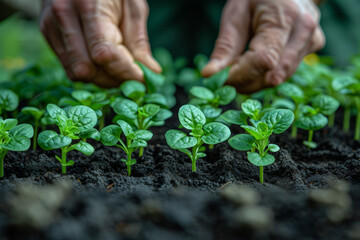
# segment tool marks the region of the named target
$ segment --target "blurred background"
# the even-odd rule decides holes
[[[191,60],[196,54],[201,53],[209,56],[211,52],[218,33],[219,23],[223,6],[226,1],[220,0],[199,0],[195,1],[189,0],[174,1],[162,0],[148,0],[150,8],[150,14],[148,24],[150,41],[153,48],[163,47],[169,50],[174,57],[185,57]],[[30,62],[39,62],[51,65],[57,62],[41,35],[37,25],[41,4],[41,0],[0,0],[0,68],[19,68]],[[320,7],[322,14],[321,23],[328,41],[325,47],[319,54],[330,56],[335,65],[340,67],[347,65],[351,57],[359,52],[360,40],[360,31],[358,25],[360,21],[360,0],[327,0]],[[0,79],[2,74],[0,70]]]

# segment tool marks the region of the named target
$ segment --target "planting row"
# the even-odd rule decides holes
[[[67,161],[67,153],[74,150],[90,155],[94,152],[94,148],[86,139],[93,139],[107,146],[117,146],[126,153],[126,159],[121,159],[131,176],[131,166],[137,162],[133,157],[135,150],[141,156],[153,134],[148,130],[153,126],[163,126],[166,120],[173,115],[169,109],[175,105],[174,93],[176,89],[175,83],[179,84],[178,79],[183,79],[185,74],[194,81],[181,82],[183,87],[188,91],[190,100],[188,104],[181,107],[178,114],[180,124],[179,129],[168,131],[165,135],[167,143],[171,148],[181,151],[189,157],[192,163],[192,171],[196,171],[196,161],[206,156],[205,151],[217,144],[228,140],[229,145],[238,151],[247,151],[247,158],[253,164],[259,167],[261,183],[263,179],[263,167],[273,163],[276,159],[269,153],[279,151],[279,146],[268,141],[271,134],[280,134],[292,125],[292,137],[296,137],[298,127],[309,131],[308,139],[303,143],[310,148],[316,148],[317,144],[313,139],[313,133],[329,124],[333,126],[335,113],[341,104],[344,108],[344,130],[348,132],[350,117],[353,110],[357,115],[354,138],[359,140],[360,122],[360,83],[356,71],[338,72],[320,63],[302,65],[289,81],[272,89],[268,89],[251,96],[237,95],[235,88],[224,85],[227,78],[229,69],[225,69],[207,79],[200,79],[198,70],[182,69],[173,63],[165,51],[163,64],[164,75],[157,74],[140,64],[145,76],[145,84],[134,81],[127,81],[117,89],[105,90],[87,85],[73,86],[63,89],[56,83],[57,89],[47,84],[47,91],[36,94],[36,90],[32,90],[32,97],[25,96],[19,85],[31,80],[38,74],[36,66],[14,74],[14,81],[5,89],[0,89],[0,108],[3,118],[0,125],[1,178],[3,174],[3,161],[7,151],[26,151],[30,146],[30,140],[33,136],[33,149],[38,145],[45,150],[61,149],[61,156],[54,156],[62,165],[62,173],[66,173],[66,167],[73,165],[73,161]],[[241,110],[229,110],[224,113],[221,107],[232,102],[236,98]],[[228,126],[232,124],[239,125],[245,132],[232,137]],[[55,75],[48,75],[40,73],[43,85]],[[112,117],[112,111],[116,114],[112,120],[113,124],[106,126],[105,117]],[[20,94],[20,105],[27,105],[26,98],[32,106],[25,106],[18,112]],[[201,69],[199,62],[207,62],[198,56],[195,62]],[[18,125],[16,118],[27,123]],[[81,87],[87,90],[73,90]],[[10,114],[14,119],[6,119]],[[28,124],[33,119],[33,127]],[[16,95],[12,90],[19,90]],[[42,108],[46,105],[46,111]]]

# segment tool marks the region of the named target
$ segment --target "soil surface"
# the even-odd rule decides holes
[[[345,134],[338,125],[315,132],[314,139],[318,144],[318,149],[310,150],[301,143],[308,136],[300,129],[297,139],[291,139],[289,132],[271,137],[270,141],[279,145],[282,149],[274,155],[276,159],[274,164],[264,167],[264,184],[260,184],[258,179],[259,169],[246,160],[246,153],[234,150],[226,143],[218,144],[211,150],[207,150],[207,157],[197,161],[197,173],[191,173],[191,162],[186,155],[167,146],[163,135],[168,129],[177,128],[177,108],[174,109],[175,115],[164,127],[153,128],[154,136],[142,155],[132,169],[132,176],[127,176],[126,167],[120,160],[126,156],[118,147],[106,147],[93,141],[96,152],[89,157],[75,151],[68,153],[68,159],[76,161],[74,166],[68,167],[66,176],[61,175],[61,166],[54,157],[59,151],[30,150],[26,152],[8,153],[4,162],[5,177],[0,180],[0,239],[189,239],[360,239],[360,142],[352,140],[352,134]],[[237,127],[232,127],[233,135],[242,131]],[[184,104],[184,99],[179,99],[179,105]]]

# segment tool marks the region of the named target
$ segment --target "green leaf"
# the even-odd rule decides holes
[[[146,147],[147,147],[147,142],[145,140],[139,139],[135,139],[130,145],[129,147],[131,148]]]
[[[151,94],[146,94],[145,97],[145,103],[150,103],[160,105],[160,106],[168,108],[169,106],[169,104],[167,99],[163,94],[159,93],[153,93]]]
[[[190,130],[195,129],[198,125],[203,126],[206,122],[206,118],[202,111],[198,108],[192,105],[185,105],[180,108],[178,115],[181,125],[185,128]]]
[[[159,112],[160,108],[158,105],[152,104],[147,104],[145,105],[140,108],[139,109],[140,114],[141,112],[146,116],[150,118],[152,117]]]
[[[213,91],[220,88],[222,86],[223,86],[226,81],[227,80],[230,68],[231,67],[228,67],[224,69],[215,74],[208,78],[205,78],[203,81],[203,85],[207,88]]]
[[[319,95],[311,99],[311,102],[313,107],[318,109],[319,112],[325,115],[331,115],[336,112],[336,111],[339,107],[340,103],[334,98],[330,96],[326,95]]]
[[[80,133],[79,136],[80,139],[86,139],[90,138],[95,140],[98,141],[100,140],[100,133],[97,129],[93,128],[92,128],[90,129],[89,129]]]
[[[136,159],[131,159],[131,161],[127,162],[126,160],[126,165],[129,166],[135,165],[136,163]]]
[[[317,143],[312,141],[303,141],[303,144],[308,147],[308,148],[313,149],[317,148]]]
[[[133,100],[136,100],[144,96],[146,91],[146,88],[144,84],[140,82],[132,80],[124,82],[120,87],[120,90],[124,96]]]
[[[152,138],[153,134],[153,133],[147,130],[136,130],[135,133],[136,138],[139,139],[146,141],[148,141]]]
[[[86,142],[82,141],[80,141],[80,142],[74,145],[73,144],[74,150],[75,148],[78,152],[79,151],[88,156],[90,156],[95,150],[92,145]]]
[[[221,115],[222,109],[220,108],[215,108],[209,105],[207,105],[201,108],[201,110],[202,110],[204,114],[207,119],[214,119]]]
[[[36,120],[40,119],[44,114],[45,111],[43,110],[41,110],[35,107],[26,107],[22,108],[21,112],[26,115],[31,115]]]
[[[242,111],[250,117],[256,119],[256,118],[260,112],[262,108],[262,103],[261,105],[260,101],[253,99],[247,99],[246,101],[241,104]]]
[[[225,125],[221,123],[217,122],[214,122],[207,124],[203,127],[204,134],[201,138],[205,144],[217,144],[227,140],[230,137],[231,133],[229,128]]]
[[[215,97],[214,93],[210,90],[204,87],[199,86],[195,86],[190,89],[190,94],[191,94],[195,97],[200,99],[211,100],[215,98]]]
[[[118,120],[117,123],[118,124],[119,124],[125,136],[127,137],[131,134],[134,134],[134,132],[131,126],[132,125],[130,125],[126,122],[122,120]]]
[[[271,133],[271,129],[270,131],[266,123],[260,122],[259,121],[256,125],[256,129],[259,130],[257,131],[263,135],[270,135]]]
[[[276,110],[272,110],[268,112],[262,117],[262,121],[266,123],[271,130],[276,134],[278,134],[283,132],[291,126],[295,118],[293,113],[291,110],[283,109],[278,109]]]
[[[134,102],[130,100],[126,99],[122,99],[118,101],[117,101],[113,104],[113,108],[116,114],[127,118],[132,120],[137,118],[138,114],[138,105]]]
[[[152,121],[158,122],[159,121],[164,121],[172,116],[172,112],[170,110],[164,109],[160,109],[155,116],[152,117]]]
[[[4,109],[7,111],[13,111],[18,107],[19,103],[19,99],[18,97],[13,91],[5,89],[0,89],[0,109]]]
[[[163,75],[155,73],[143,64],[139,62],[136,63],[140,66],[140,67],[144,73],[144,77],[148,91],[151,93],[157,92],[157,91],[165,82],[165,78]]]
[[[84,131],[92,128],[96,125],[97,121],[97,116],[94,110],[89,107],[81,105],[77,106],[75,106],[70,108],[68,112],[69,119],[73,119],[72,120],[74,124],[80,131]]]
[[[233,124],[239,125],[243,125],[247,124],[247,116],[244,112],[236,110],[229,110],[227,111],[220,116],[225,120],[225,121],[230,123]]]
[[[112,146],[116,145],[120,138],[122,131],[120,127],[115,125],[109,125],[105,127],[100,131],[100,141],[106,146]]]
[[[245,125],[241,125],[241,127],[245,129],[250,135],[254,137],[258,140],[264,139],[268,135],[264,135],[260,133],[257,129],[257,128],[250,126]]]
[[[272,103],[271,105],[273,108],[282,109],[288,109],[294,111],[295,111],[296,106],[291,100],[278,98],[279,99],[275,99]]]
[[[332,80],[331,84],[332,88],[336,91],[340,91],[344,89],[353,84],[357,83],[357,79],[351,76],[339,76],[341,77],[336,77],[336,78]]]
[[[222,105],[226,105],[230,103],[235,99],[237,92],[235,88],[231,86],[225,86],[220,88],[215,91],[215,96],[219,98],[219,104]]]
[[[292,83],[285,82],[277,86],[277,88],[280,94],[293,99],[296,102],[303,102],[305,97],[302,89],[296,85]]]
[[[34,134],[34,131],[33,127],[29,124],[21,124],[12,128],[9,132],[11,136],[24,136],[28,138],[32,138]]]
[[[192,147],[196,145],[198,143],[197,142],[196,138],[187,136],[185,133],[178,130],[168,130],[165,135],[166,141],[169,146],[174,149],[183,149]]]
[[[65,111],[57,106],[53,104],[48,104],[47,107],[48,114],[52,117],[51,118],[55,120],[56,122],[57,120],[59,115],[67,117],[67,115]]]
[[[186,154],[187,154],[190,158],[192,154],[191,151],[185,148],[179,148],[181,149],[176,149]]]
[[[302,117],[296,121],[296,126],[299,128],[307,130],[311,130],[313,131],[321,129],[327,125],[328,121],[328,120],[323,114],[319,113],[311,116],[306,116]]]
[[[15,127],[17,125],[18,121],[17,119],[7,119],[3,120],[3,125],[2,130],[6,131],[11,129]]]
[[[24,151],[28,150],[31,144],[31,142],[29,138],[25,136],[14,136],[10,138],[10,141],[2,145],[1,146],[1,147],[10,151]]]
[[[68,167],[69,166],[73,166],[74,165],[74,161],[72,160],[68,161],[66,161],[68,162],[64,164]]]
[[[75,90],[77,91],[73,91],[71,95],[72,95],[73,98],[80,102],[81,102],[88,100],[89,102],[92,96],[92,93],[89,92],[84,90]]]
[[[251,150],[253,145],[256,140],[253,136],[246,134],[238,134],[231,138],[230,138],[228,142],[231,147],[237,150],[242,151],[246,151]]]
[[[276,152],[280,150],[280,147],[278,145],[274,144],[269,144],[268,147],[269,151],[274,152]]]
[[[51,150],[61,148],[69,145],[70,143],[71,145],[72,140],[71,138],[66,136],[60,135],[55,132],[50,130],[46,130],[46,131],[41,132],[38,137],[38,143],[41,148],[45,150]]]
[[[200,152],[198,154],[197,152],[197,157],[198,159],[201,158],[208,156],[204,153]]]
[[[275,162],[275,158],[271,155],[270,154],[266,154],[264,157],[260,157],[260,155],[258,153],[254,152],[247,152],[247,157],[248,159],[253,165],[258,166],[266,166],[271,164]]]

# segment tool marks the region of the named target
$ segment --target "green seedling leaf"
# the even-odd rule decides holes
[[[247,124],[247,116],[244,112],[236,110],[229,110],[227,111],[221,115],[223,119],[227,122],[231,123],[232,124],[239,125],[243,125]]]
[[[253,165],[258,166],[266,166],[271,164],[275,162],[275,158],[272,155],[268,154],[267,154],[263,157],[261,157],[258,153],[254,152],[247,152],[247,158]]]
[[[278,145],[274,144],[269,144],[268,147],[269,151],[273,152],[277,152],[281,149],[280,148]]]
[[[129,148],[134,148],[143,147],[147,147],[147,142],[144,140],[139,139],[135,139],[130,145]]]
[[[45,150],[51,150],[61,148],[69,145],[70,143],[71,145],[72,140],[71,138],[66,136],[60,135],[55,132],[50,130],[46,130],[46,131],[41,132],[38,137],[38,143],[41,148]]]
[[[187,136],[185,133],[178,130],[168,130],[165,135],[166,141],[169,146],[174,149],[184,149],[192,147],[196,145],[198,143],[197,142],[196,138]]]
[[[72,146],[75,149],[88,156],[90,156],[95,150],[92,145],[86,142],[82,141],[80,141],[80,142]]]
[[[295,117],[292,111],[285,109],[276,109],[278,110],[273,110],[269,112],[268,112],[262,117],[262,121],[266,123],[271,130],[276,134],[279,134],[283,132],[291,126],[293,122]]]
[[[122,131],[126,137],[131,136],[129,135],[134,134],[134,132],[131,126],[126,122],[122,120],[118,120],[117,123],[119,125],[120,125]]]
[[[185,149],[180,149],[182,148],[178,149],[176,149],[186,154],[191,158],[192,156],[191,157],[192,154],[190,150],[183,148]]]
[[[317,109],[319,110],[317,111],[325,115],[329,115],[334,114],[339,107],[340,105],[339,101],[332,97],[327,95],[319,95],[311,99],[312,106]]]
[[[256,127],[249,126],[245,125],[241,125],[241,127],[245,129],[250,135],[254,137],[258,140],[264,139],[268,135],[264,135],[258,131]]]
[[[217,118],[221,114],[222,110],[221,108],[215,108],[209,105],[205,105],[207,106],[202,107],[202,109],[201,109],[203,112],[206,118],[213,119]]]
[[[129,166],[135,165],[137,161],[135,160],[137,159],[131,159],[131,161],[127,162],[126,160],[126,165]]]
[[[308,148],[313,149],[317,148],[317,143],[312,141],[303,141],[303,144],[308,147]]]
[[[120,127],[116,125],[111,125],[104,127],[100,132],[100,141],[106,146],[112,146],[116,145],[120,138],[122,131]]]
[[[312,116],[308,116],[302,117],[297,121],[296,122],[296,126],[303,129],[307,130],[311,130],[313,131],[321,129],[327,125],[328,121],[328,120],[323,114],[319,113]]]
[[[57,106],[53,104],[48,104],[47,107],[47,111],[51,118],[55,120],[56,122],[58,118],[58,116],[62,116],[67,117],[67,115],[65,111]]]
[[[90,101],[88,102],[90,102],[93,95],[89,92],[84,90],[75,90],[77,91],[73,91],[71,95],[72,95],[73,98],[80,102]]]
[[[138,105],[134,102],[130,100],[126,99],[122,99],[113,103],[113,108],[115,112],[115,113],[119,115],[133,120],[137,118],[138,114]]]
[[[204,134],[201,139],[202,139],[204,143],[209,144],[217,144],[227,140],[230,137],[231,133],[229,128],[225,125],[221,123],[217,122],[211,122],[213,123],[206,124],[203,128]]]
[[[160,108],[158,105],[152,104],[147,104],[139,108],[139,113],[148,118],[148,117],[150,118],[152,117],[159,112]]]
[[[265,136],[268,135],[272,134],[271,133],[271,129],[269,132],[269,129],[266,123],[260,122],[259,121],[256,125],[256,128],[259,133]]]
[[[256,139],[252,136],[247,134],[238,134],[231,138],[230,138],[228,142],[232,148],[233,148],[240,151],[247,151],[251,150]]]
[[[3,120],[1,125],[0,126],[1,129],[5,131],[7,131],[13,128],[17,125],[18,121],[17,119],[6,119],[4,120]]]
[[[18,107],[19,103],[19,99],[18,97],[13,91],[5,89],[0,89],[0,109],[3,109],[7,111],[13,111]]]
[[[231,67],[228,67],[224,69],[215,74],[208,78],[205,78],[203,81],[203,85],[207,88],[213,91],[220,88],[222,86],[223,86],[226,81],[227,80],[230,68]]]
[[[31,144],[31,142],[29,138],[25,136],[12,136],[10,139],[10,141],[2,145],[1,146],[1,147],[10,151],[25,151],[29,149]]]
[[[32,138],[34,135],[34,131],[33,127],[29,124],[21,124],[12,128],[9,132],[10,135],[15,137],[16,136],[24,136],[28,138]]]
[[[218,99],[219,97],[219,104],[222,105],[226,105],[230,103],[235,99],[237,92],[235,88],[230,86],[225,86],[220,88],[215,91],[215,95]]]
[[[92,128],[90,129],[89,129],[80,133],[79,136],[80,139],[86,139],[90,138],[95,140],[98,141],[100,140],[100,133],[97,129],[93,128]]]
[[[152,121],[156,122],[160,121],[164,121],[172,116],[172,112],[170,110],[164,109],[159,109],[159,110],[156,114],[156,115],[152,117]]]
[[[197,153],[197,158],[202,158],[208,156],[204,153],[201,152]]]
[[[137,81],[132,80],[124,82],[120,87],[120,90],[124,96],[134,101],[144,96],[145,96],[146,89],[145,85]]]
[[[250,117],[256,119],[260,112],[262,108],[262,103],[261,105],[260,101],[253,99],[247,99],[246,101],[241,104],[242,111]]]
[[[277,88],[280,94],[284,96],[288,97],[292,99],[296,102],[303,102],[305,95],[304,97],[304,93],[302,89],[296,85],[292,83],[285,82],[285,83],[278,85]]]
[[[145,103],[147,103],[156,104],[166,108],[169,108],[169,104],[167,99],[163,94],[157,93],[153,93],[151,94],[147,94],[145,97]]]
[[[43,110],[41,110],[35,107],[26,107],[22,108],[21,112],[26,115],[31,115],[36,120],[40,119],[44,114],[45,111]]]
[[[74,125],[81,131],[85,131],[92,128],[96,125],[97,121],[97,116],[94,110],[86,106],[78,105],[80,106],[75,106],[69,109],[68,114],[69,118],[73,121]]]
[[[190,89],[190,94],[191,94],[195,97],[201,99],[207,100],[211,100],[215,98],[215,96],[213,92],[207,88],[198,86],[195,86]]]
[[[69,160],[68,162],[63,165],[68,166],[73,166],[74,165],[74,161],[73,160]]]
[[[339,76],[332,80],[331,83],[332,88],[336,91],[340,91],[347,88],[349,86],[357,83],[357,79],[353,78],[355,77],[347,76]]]
[[[145,140],[143,141],[148,141],[153,137],[153,133],[149,132],[151,131],[145,130],[136,130],[135,133],[136,139]]]
[[[140,67],[144,73],[144,77],[149,93],[155,93],[165,82],[165,78],[163,75],[155,73],[143,64],[139,62],[136,63],[140,66]]]
[[[275,99],[272,103],[271,106],[276,109],[288,109],[294,111],[295,111],[296,107],[296,106],[291,100],[278,98],[279,99]]]
[[[192,105],[185,105],[180,108],[178,115],[181,125],[185,128],[190,130],[195,129],[198,125],[203,126],[206,122],[206,118],[202,111],[198,108]]]

